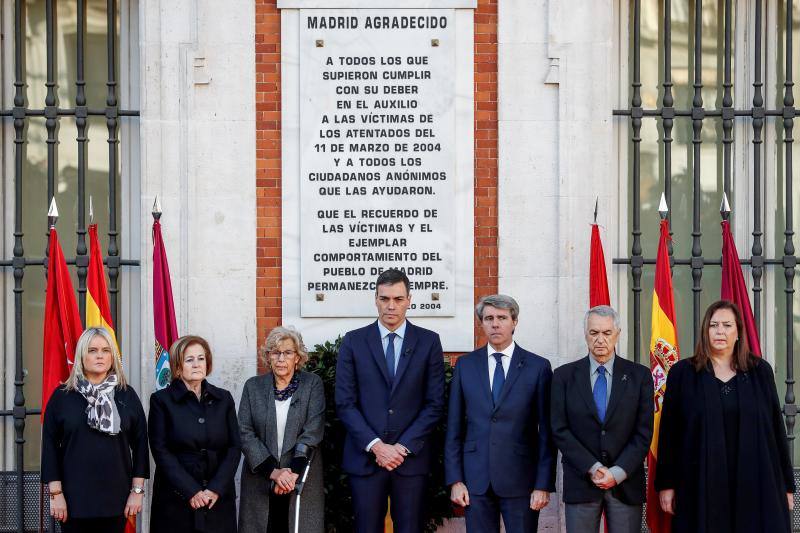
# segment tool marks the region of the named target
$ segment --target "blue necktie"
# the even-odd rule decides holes
[[[395,351],[394,340],[397,335],[396,333],[389,333],[387,336],[388,341],[386,351],[386,358],[389,376],[393,380],[395,373]]]
[[[493,402],[495,406],[498,404],[501,394],[505,379],[505,376],[502,363],[502,353],[494,353],[493,356],[496,361],[492,384],[492,392]]]
[[[606,369],[602,365],[597,368],[598,375],[595,382],[593,392],[594,401],[597,408],[598,415],[601,422],[603,422],[606,414],[607,400],[607,386]]]

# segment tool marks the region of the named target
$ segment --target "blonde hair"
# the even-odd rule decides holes
[[[110,346],[112,353],[112,365],[109,372],[114,372],[117,376],[118,381],[117,388],[123,389],[127,388],[127,382],[124,373],[119,350],[114,340],[110,334],[105,328],[99,327],[89,327],[82,333],[77,342],[74,357],[74,363],[68,379],[64,382],[66,390],[75,390],[76,386],[77,378],[86,378],[83,369],[83,358],[88,355],[90,342],[97,336],[102,337]]]
[[[195,335],[186,335],[175,341],[170,348],[169,353],[169,361],[171,376],[172,380],[179,379],[185,357],[185,352],[191,345],[198,345],[205,351],[206,371],[206,377],[211,374],[213,366],[213,356],[208,342],[202,337]]]
[[[279,326],[272,329],[259,350],[259,356],[262,362],[265,367],[270,367],[269,356],[269,352],[276,348],[277,344],[284,340],[292,340],[300,360],[297,365],[297,369],[302,368],[310,358],[306,347],[303,342],[301,334],[297,330],[292,327],[285,327]]]

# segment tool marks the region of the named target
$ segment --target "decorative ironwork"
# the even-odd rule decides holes
[[[793,55],[792,41],[793,0],[785,0],[785,73],[782,107],[768,110],[764,103],[762,53],[765,37],[762,29],[764,10],[763,0],[754,1],[755,22],[754,26],[753,99],[750,109],[735,109],[733,100],[732,61],[733,6],[731,0],[724,0],[722,101],[719,109],[705,109],[702,95],[703,0],[693,0],[690,4],[694,11],[692,102],[689,109],[675,109],[672,91],[671,58],[672,33],[671,0],[663,1],[663,95],[660,109],[643,109],[640,93],[641,0],[631,0],[633,11],[631,21],[633,70],[631,108],[612,111],[614,115],[628,117],[631,125],[632,163],[632,198],[630,209],[632,225],[632,245],[630,257],[614,258],[613,264],[630,265],[633,297],[632,315],[634,324],[633,354],[636,361],[641,361],[641,282],[643,265],[655,265],[655,258],[642,258],[641,235],[641,164],[640,151],[642,118],[660,119],[664,154],[664,187],[667,203],[671,208],[672,178],[672,151],[674,120],[686,118],[692,120],[692,244],[690,257],[672,258],[672,265],[690,267],[692,276],[694,341],[698,340],[701,315],[700,300],[704,267],[721,265],[721,259],[704,257],[701,242],[701,190],[700,186],[702,133],[705,119],[722,119],[723,175],[723,192],[731,197],[733,126],[736,117],[752,119],[753,137],[753,169],[752,178],[753,220],[751,257],[740,260],[741,264],[751,266],[754,316],[758,325],[762,315],[762,282],[765,266],[782,267],[784,272],[786,361],[785,395],[783,411],[790,445],[793,450],[795,421],[798,413],[794,389],[794,325],[793,309],[795,271],[797,264],[793,239],[793,213],[792,152],[794,120],[800,113],[794,106],[792,69]],[[781,118],[784,135],[784,207],[785,219],[783,255],[766,259],[763,246],[762,177],[762,151],[765,117]]]
[[[14,317],[14,393],[13,410],[0,410],[0,418],[12,417],[14,424],[14,472],[0,472],[0,487],[15,491],[14,508],[3,506],[3,531],[29,532],[32,521],[39,527],[42,504],[31,507],[30,487],[32,482],[38,487],[38,472],[25,472],[24,467],[24,433],[27,417],[39,415],[41,408],[29,406],[25,394],[25,377],[23,353],[23,279],[27,267],[47,267],[47,253],[42,257],[26,257],[23,242],[23,209],[34,209],[41,212],[43,217],[54,194],[58,170],[58,146],[59,122],[62,117],[74,117],[76,122],[78,151],[77,176],[77,239],[76,256],[66,262],[77,267],[79,302],[82,320],[84,320],[88,258],[86,242],[86,182],[89,117],[105,117],[108,132],[109,190],[108,248],[105,262],[109,276],[110,307],[118,336],[121,331],[118,312],[119,270],[122,266],[139,267],[139,260],[121,259],[119,253],[117,218],[117,187],[119,152],[119,117],[139,117],[139,110],[120,109],[117,94],[117,0],[107,0],[107,93],[104,109],[94,109],[87,105],[85,72],[87,11],[87,0],[77,0],[76,53],[76,99],[74,108],[60,108],[57,93],[57,29],[58,23],[57,0],[45,0],[47,70],[45,105],[42,109],[29,108],[26,96],[26,63],[25,52],[26,0],[14,0],[14,88],[13,109],[0,109],[0,119],[13,119],[14,137],[14,237],[13,258],[0,260],[0,267],[13,269]],[[23,206],[23,185],[27,121],[33,117],[44,117],[47,136],[47,196],[37,205]],[[57,531],[55,524],[51,521],[42,525],[45,531]],[[13,529],[7,529],[10,519]]]

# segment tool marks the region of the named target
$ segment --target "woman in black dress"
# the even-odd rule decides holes
[[[156,466],[150,526],[151,533],[235,533],[237,529],[234,478],[241,457],[241,444],[234,402],[230,393],[209,383],[205,378],[212,372],[212,354],[206,339],[191,335],[179,338],[170,349],[171,384],[164,389],[153,393],[150,399],[149,425],[150,443]]]
[[[102,328],[88,328],[79,338],[70,375],[65,384],[55,390],[46,407],[42,432],[42,482],[48,484],[50,499],[50,514],[62,523],[63,533],[123,533],[127,516],[134,516],[141,511],[144,491],[144,479],[149,476],[149,460],[145,414],[136,393],[126,382],[116,345],[108,331]]]
[[[719,300],[709,307],[702,322],[701,335],[693,357],[676,363],[669,372],[660,425],[655,485],[663,511],[673,514],[672,529],[673,533],[750,533],[754,532],[787,533],[791,531],[789,512],[793,507],[794,482],[785,429],[772,369],[766,361],[750,354],[740,312],[733,302]]]

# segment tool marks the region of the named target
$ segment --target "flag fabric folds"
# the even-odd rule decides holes
[[[762,355],[760,343],[747,289],[741,267],[737,250],[731,233],[729,221],[723,220],[721,224],[722,228],[722,266],[721,299],[732,301],[738,306],[742,316],[749,346],[750,352],[760,357]]]
[[[651,324],[652,328],[650,346],[650,366],[654,384],[654,431],[647,459],[648,470],[647,495],[647,523],[651,533],[669,533],[671,529],[671,520],[669,515],[661,510],[658,495],[655,490],[653,483],[655,477],[658,452],[657,448],[662,404],[666,386],[667,375],[671,366],[679,360],[679,353],[671,272],[667,244],[670,238],[668,221],[664,219],[661,223],[656,265],[653,295]]]
[[[49,239],[48,267],[43,334],[42,393],[41,415],[43,420],[48,401],[56,387],[67,379],[72,366],[77,342],[83,330],[79,312],[69,271],[67,267],[56,229],[51,227]]]
[[[156,388],[158,390],[167,386],[170,381],[169,357],[168,350],[172,344],[178,337],[170,275],[167,258],[162,236],[160,222],[156,219],[153,224],[152,231],[154,249],[153,250],[153,307],[155,342],[154,344]]]
[[[89,238],[90,254],[87,278],[87,286],[85,319],[86,327],[102,327],[108,331],[119,349],[111,314],[103,262],[103,256],[97,232],[97,224],[90,224],[89,229]]]
[[[591,237],[590,264],[590,308],[600,305],[610,305],[610,299],[607,278],[606,268],[602,244],[599,233],[599,228],[597,224],[592,224]]]

